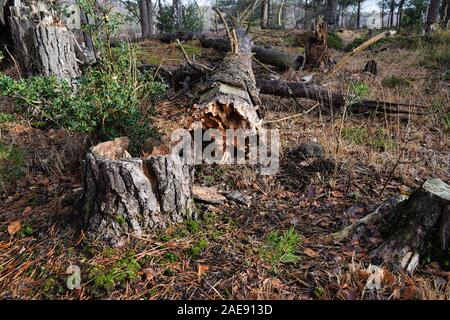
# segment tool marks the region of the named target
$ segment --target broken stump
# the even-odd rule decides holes
[[[82,200],[82,206],[84,222],[89,237],[93,239],[101,239],[113,246],[120,246],[124,243],[128,235],[140,236],[143,232],[157,230],[192,217],[192,189],[193,167],[183,164],[180,156],[172,154],[153,156],[142,158],[132,158],[127,151],[129,140],[123,137],[107,142],[101,143],[91,149],[87,155],[82,167],[84,192]]]

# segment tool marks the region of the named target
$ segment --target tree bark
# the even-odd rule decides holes
[[[172,224],[192,217],[192,189],[193,167],[183,164],[178,155],[161,155],[142,158],[131,158],[127,151],[128,143],[128,138],[119,138],[112,141],[101,143],[91,149],[82,166],[82,172],[84,192],[82,200],[83,221],[89,238],[102,240],[113,246],[119,246],[124,244],[128,234],[139,236],[144,232],[158,230]]]
[[[18,7],[9,7],[11,15],[9,18],[11,32],[16,51],[17,60],[23,74],[27,76],[40,75],[48,76],[53,75],[60,79],[64,79],[70,81],[80,75],[80,71],[77,62],[74,47],[72,43],[72,37],[69,31],[58,23],[58,19],[49,14],[46,15],[42,12],[34,12],[28,7],[20,6]],[[36,21],[36,15],[41,19]]]
[[[173,8],[174,18],[176,30],[182,30],[183,25],[182,16],[182,0],[173,0],[173,4],[172,2]]]
[[[309,69],[320,68],[323,66],[331,66],[332,61],[328,53],[327,40],[327,23],[320,19],[315,25],[313,33],[309,37],[308,41],[305,47],[305,68],[311,68]]]
[[[269,0],[262,0],[261,3],[261,13],[260,24],[261,28],[266,28],[268,24],[269,14]]]
[[[441,19],[440,22],[442,29],[447,29],[449,25],[450,17],[450,0],[443,0],[440,11],[440,15]]]
[[[390,7],[390,14],[389,16],[390,20],[389,27],[393,28],[394,17],[395,1],[396,0],[391,0]]]
[[[360,21],[361,5],[361,0],[358,0],[357,5],[357,29],[360,29]]]
[[[154,34],[154,10],[152,0],[146,0],[147,4],[148,19],[149,27],[149,34],[150,36]]]
[[[404,7],[405,0],[400,0],[398,10],[397,25],[399,30],[401,27],[401,23],[403,12],[403,5]]]
[[[333,239],[338,241],[349,240],[353,237],[357,238],[365,232],[368,226],[378,225],[384,242],[370,253],[374,261],[389,263],[395,269],[405,269],[412,273],[417,266],[421,257],[431,254],[446,255],[449,248],[450,234],[450,187],[439,179],[432,179],[426,181],[419,189],[415,191],[407,198],[403,196],[398,196],[390,198],[382,204],[374,211],[362,219],[333,235]]]
[[[430,0],[430,2],[428,8],[426,21],[425,28],[425,33],[430,33],[432,25],[436,23],[437,21],[439,6],[440,0]]]
[[[142,36],[145,37],[149,37],[150,35],[149,13],[148,8],[148,4],[147,0],[139,0],[139,7],[140,19]]]
[[[330,30],[333,30],[335,26],[337,11],[337,0],[327,0],[326,3],[327,4],[326,21]]]

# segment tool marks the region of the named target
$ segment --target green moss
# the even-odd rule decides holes
[[[16,180],[22,176],[26,172],[25,159],[24,152],[19,148],[12,145],[6,145],[0,142],[0,191],[6,187],[10,182]]]
[[[103,266],[95,266],[90,269],[88,274],[88,278],[93,281],[93,285],[95,289],[104,291],[108,292],[120,285],[130,281],[133,281],[139,278],[139,271],[141,270],[141,266],[137,261],[133,252],[128,252],[125,256],[114,263],[111,268],[108,269]]]
[[[34,231],[32,225],[26,222],[26,223],[23,224],[21,229],[16,234],[18,238],[24,238],[28,237],[32,235]]]
[[[125,225],[127,224],[124,216],[120,214],[119,214],[115,216],[115,221],[120,225],[123,227],[123,226],[127,226]]]
[[[197,257],[208,247],[208,243],[205,239],[201,239],[194,245],[189,249],[189,253],[192,257],[196,258]]]
[[[166,252],[163,257],[162,262],[163,263],[170,263],[177,262],[179,259],[177,255],[171,252]]]

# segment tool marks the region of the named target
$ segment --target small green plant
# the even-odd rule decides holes
[[[8,122],[12,122],[13,121],[16,119],[15,115],[14,115],[10,113],[0,112],[0,124]]]
[[[448,132],[449,130],[450,132],[450,113],[448,113],[444,115],[443,118],[442,123],[443,121],[444,131]]]
[[[205,239],[201,239],[196,243],[189,249],[189,253],[192,257],[196,258],[208,247],[208,243]]]
[[[115,220],[118,224],[122,226],[126,226],[126,222],[125,217],[121,214],[119,214],[115,216]]]
[[[170,263],[177,262],[179,259],[177,255],[171,252],[166,252],[163,257],[162,262],[170,264]]]
[[[279,231],[272,232],[267,236],[266,241],[261,251],[262,258],[271,264],[273,270],[276,272],[278,271],[278,265],[286,263],[293,263],[297,262],[300,258],[297,254],[300,243],[300,237],[295,228],[291,227],[290,229],[281,234]]]
[[[313,294],[315,298],[319,298],[323,296],[324,292],[324,289],[321,287],[317,287],[315,288],[314,289]]]
[[[200,231],[200,226],[201,228],[200,222],[197,220],[189,220],[187,221],[186,222],[186,227],[188,231],[192,234],[194,234]]]
[[[370,90],[368,84],[365,83],[360,81],[352,81],[350,84],[350,91],[352,95],[359,97],[363,97],[368,95]]]
[[[348,128],[342,128],[341,135],[342,138],[353,144],[360,145],[368,145],[380,151],[389,150],[393,149],[396,145],[392,138],[381,128],[377,128],[374,134],[371,134],[367,128],[361,127],[352,127]]]
[[[32,235],[34,231],[32,225],[28,223],[24,223],[21,228],[17,233],[17,237],[21,239],[21,238],[25,238],[30,236]]]
[[[405,88],[410,87],[411,84],[409,80],[405,78],[394,76],[396,75],[392,75],[392,76],[387,77],[382,80],[382,85],[386,87],[393,88]]]
[[[10,182],[15,180],[21,177],[25,172],[26,167],[25,162],[24,152],[20,149],[12,145],[6,145],[0,142],[0,190],[4,189]]]

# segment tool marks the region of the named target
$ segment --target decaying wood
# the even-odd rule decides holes
[[[10,7],[9,25],[15,49],[15,54],[23,75],[29,76],[36,75],[54,75],[61,79],[70,80],[80,75],[80,71],[77,62],[71,34],[58,18],[52,15],[41,6],[31,8],[26,6],[19,5]]]
[[[258,111],[260,104],[255,78],[252,69],[252,58],[251,49],[253,45],[251,40],[243,29],[236,30],[237,44],[238,51],[235,53],[230,52],[226,55],[218,68],[213,72],[210,75],[199,91],[199,103],[194,107],[197,110],[195,118],[201,121],[203,129],[207,129],[212,128],[221,130],[232,129],[249,129],[256,130],[261,122],[260,116]]]
[[[164,33],[157,36],[158,40],[162,42],[167,43],[176,42],[177,39],[181,41],[188,41],[196,38],[196,34],[192,32],[184,31],[178,31],[180,32],[172,33]]]
[[[84,194],[82,200],[83,221],[86,227],[88,236],[93,239],[101,239],[114,246],[119,246],[124,244],[127,235],[131,234],[139,236],[144,232],[154,231],[176,222],[180,222],[192,216],[192,189],[193,167],[183,164],[179,156],[173,154],[152,156],[141,158],[132,158],[127,151],[129,142],[127,138],[119,138],[112,141],[101,143],[91,149],[87,155],[82,167]]]
[[[363,69],[363,72],[367,72],[372,74],[376,76],[378,72],[377,67],[377,62],[375,60],[371,59],[366,64]]]
[[[321,19],[320,19],[315,23],[313,32],[309,36],[309,37],[305,46],[305,68],[309,68],[311,69],[324,67],[329,67],[333,65],[333,61],[328,52],[327,37],[327,23]]]
[[[374,211],[362,219],[333,235],[334,240],[341,241],[355,237],[362,233],[370,226],[379,225],[384,242],[372,252],[371,256],[377,260],[388,263],[397,269],[405,269],[412,273],[422,257],[439,252],[445,255],[449,247],[450,235],[450,187],[439,179],[432,179],[427,181],[407,198],[403,196],[398,196],[388,199]]]

